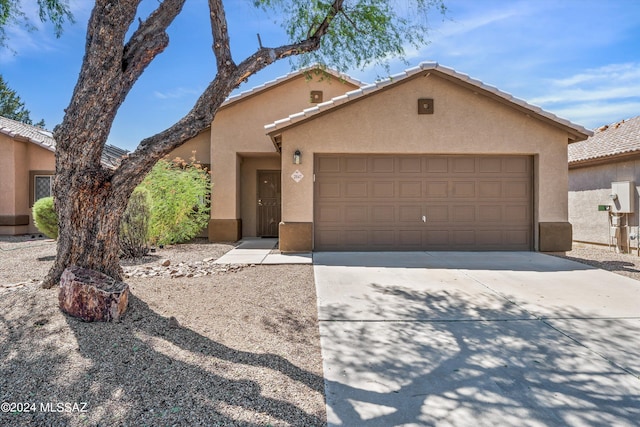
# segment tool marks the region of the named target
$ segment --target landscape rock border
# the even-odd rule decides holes
[[[170,259],[163,259],[159,261],[157,265],[148,265],[123,267],[123,275],[124,279],[133,278],[148,278],[152,277],[165,278],[180,278],[184,277],[189,278],[196,278],[211,275],[233,273],[241,271],[249,265],[243,264],[218,264],[214,263],[215,257],[206,258],[201,261],[181,262],[173,266]]]

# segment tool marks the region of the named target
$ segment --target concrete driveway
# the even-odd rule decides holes
[[[638,426],[640,422],[640,282],[574,262],[537,253],[523,252],[483,253],[437,252],[415,252],[407,253],[315,253],[313,257],[318,302],[329,426]]]

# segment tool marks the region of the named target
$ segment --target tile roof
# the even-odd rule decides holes
[[[55,152],[56,144],[52,132],[46,130],[38,127],[20,122],[0,116],[0,133],[13,138],[25,139],[33,143],[50,151]],[[121,158],[128,153],[128,151],[112,145],[107,144],[104,148],[101,159],[101,163],[106,167],[112,169],[116,168]]]
[[[640,116],[632,118],[598,128],[593,135],[586,140],[569,145],[568,155],[570,165],[590,162],[605,161],[613,157],[640,153]]]
[[[20,137],[51,151],[55,151],[55,141],[51,132],[35,126],[30,125],[10,119],[0,116],[0,133],[4,134],[12,138]]]
[[[376,92],[386,87],[394,85],[413,76],[418,76],[421,72],[436,73],[459,84],[465,85],[491,96],[496,99],[509,104],[537,117],[548,121],[567,130],[573,139],[577,141],[585,139],[593,133],[581,126],[541,109],[494,87],[472,78],[467,75],[441,65],[436,62],[422,62],[417,66],[391,76],[387,79],[374,83],[346,93],[342,95],[265,126],[266,132],[273,136],[276,131],[305,120],[317,114]]]
[[[260,85],[227,98],[220,107],[223,107],[256,94],[262,91],[275,86],[288,80],[304,73],[319,69],[324,71],[332,77],[346,81],[357,86],[364,86],[365,83],[332,69],[328,68],[323,69],[316,65],[296,70]]]

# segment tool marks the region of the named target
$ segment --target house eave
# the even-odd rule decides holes
[[[271,136],[324,114],[335,111],[342,107],[388,89],[397,85],[420,77],[427,78],[432,74],[449,81],[476,94],[485,96],[523,113],[528,117],[534,118],[567,132],[567,142],[572,143],[582,141],[593,135],[593,132],[583,127],[570,122],[516,97],[452,69],[441,65],[435,62],[426,62],[395,75],[385,80],[354,90],[325,102],[269,124],[265,126],[265,133]]]
[[[601,165],[613,162],[618,162],[623,161],[640,159],[640,148],[638,150],[598,157],[574,161],[570,161],[568,165],[569,169],[576,169],[586,167]]]

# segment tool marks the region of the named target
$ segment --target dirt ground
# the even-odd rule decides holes
[[[63,315],[57,307],[57,289],[44,290],[37,285],[48,271],[55,254],[55,242],[41,238],[14,238],[0,237],[0,404],[11,404],[0,412],[0,425],[21,426],[194,426],[198,425],[285,426],[326,426],[323,378],[312,267],[308,265],[252,266],[217,271],[204,277],[179,277],[128,278],[131,294],[129,309],[122,322],[113,324],[88,324]],[[640,258],[634,255],[618,254],[605,248],[575,245],[574,250],[565,254],[555,254],[640,280]],[[199,242],[164,248],[142,260],[122,263],[126,268],[155,266],[167,258],[174,265],[219,257],[234,246]]]
[[[323,378],[312,267],[308,265],[268,266],[250,266],[197,278],[130,278],[131,295],[128,312],[121,323],[84,323],[61,313],[57,305],[57,289],[43,290],[36,284],[47,272],[55,253],[55,244],[45,239],[23,240],[1,238],[0,243],[0,284],[22,284],[9,288],[0,288],[0,403],[11,403],[10,412],[0,411],[0,426],[105,426],[109,425],[152,426],[240,425],[245,426],[321,426],[326,424]],[[220,256],[233,246],[202,243],[167,247],[143,261],[142,265],[156,265],[164,258],[175,264]]]

